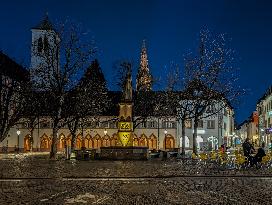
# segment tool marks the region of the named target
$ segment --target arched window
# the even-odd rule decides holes
[[[24,138],[24,151],[30,151],[31,147],[31,139],[30,135],[26,135]]]
[[[157,149],[157,139],[155,135],[153,133],[148,139],[148,145],[149,149]]]
[[[175,140],[173,136],[171,135],[167,135],[164,139],[164,148],[167,149],[171,149],[175,147]]]
[[[82,136],[80,135],[78,135],[76,139],[76,147],[77,149],[81,149],[82,145]]]
[[[139,146],[139,140],[136,134],[134,134],[133,141],[133,145],[135,146]]]
[[[59,141],[58,146],[59,144],[59,149],[64,149],[65,147],[65,145],[66,141],[64,140],[66,140],[64,134],[61,134],[59,137]]]
[[[117,138],[117,134],[113,134],[112,138],[110,140],[110,146],[116,146],[118,137]]]
[[[49,44],[48,39],[45,35],[44,40],[44,49],[45,53],[48,53],[49,49]]]
[[[142,134],[139,140],[139,146],[148,147],[147,140],[147,138],[145,134]]]
[[[105,147],[109,147],[110,145],[110,136],[108,135],[104,135],[106,136],[102,137],[102,146]]]
[[[51,142],[52,142],[50,138],[45,134],[44,133],[40,140],[40,147],[41,151],[49,151],[51,146]]]
[[[84,142],[86,148],[93,148],[93,142],[92,137],[88,134],[87,134],[84,139],[85,140],[85,144]]]
[[[43,42],[41,36],[38,40],[38,53],[41,53],[43,50]]]

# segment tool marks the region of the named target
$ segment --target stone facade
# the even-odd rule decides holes
[[[220,113],[204,118],[200,120],[198,130],[197,145],[200,150],[211,149],[216,149],[225,142],[227,146],[233,146],[234,124],[234,112],[231,107],[227,107],[220,112]],[[190,150],[193,146],[193,119],[185,123],[186,128],[185,133],[185,148]],[[177,131],[178,136],[181,136],[182,129],[181,122],[178,122]],[[180,148],[182,144],[182,137],[178,141]]]
[[[258,100],[256,108],[258,113],[259,119],[259,130],[258,128],[259,134],[259,141],[261,142],[265,142],[266,144],[271,146],[272,138],[272,87],[270,87],[263,96]]]

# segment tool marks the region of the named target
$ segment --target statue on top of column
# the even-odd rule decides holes
[[[129,67],[127,72],[126,79],[125,88],[124,86],[123,94],[124,98],[122,98],[126,101],[132,101],[132,78],[131,71],[131,67]]]

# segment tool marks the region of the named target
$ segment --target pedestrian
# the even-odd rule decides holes
[[[257,167],[257,162],[261,162],[263,157],[266,156],[265,151],[265,144],[263,141],[262,144],[260,148],[258,149],[257,153],[254,158],[254,163]]]
[[[225,144],[222,144],[220,148],[221,153],[224,153],[225,151]]]
[[[246,139],[242,146],[243,148],[244,156],[248,158],[249,161],[251,166],[253,166],[254,162],[254,157],[250,154],[252,154],[256,151],[255,150],[252,144],[250,143],[249,138],[246,138]]]

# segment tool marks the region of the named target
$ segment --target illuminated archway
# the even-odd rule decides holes
[[[169,134],[164,138],[164,149],[173,149],[175,146],[175,140],[173,136]]]
[[[134,134],[133,141],[133,145],[135,146],[139,146],[139,140],[136,134]]]
[[[94,147],[95,149],[99,149],[100,148],[102,144],[102,140],[99,134],[96,134],[94,138],[93,139],[94,143]]]
[[[86,142],[84,143],[86,148],[93,148],[93,142],[92,137],[88,134],[87,134],[84,140]]]
[[[31,147],[31,137],[29,134],[25,136],[24,139],[24,150],[25,152],[30,151]]]
[[[117,141],[118,139],[117,134],[113,134],[113,135],[110,140],[110,146],[116,146],[117,145]]]
[[[104,137],[103,135],[102,142],[102,146],[105,147],[109,147],[111,143],[110,140],[110,136],[109,135],[105,135]]]
[[[145,134],[142,134],[139,140],[139,146],[141,146],[148,147],[148,143],[147,138]]]
[[[59,135],[59,141],[58,146],[59,150],[63,150],[65,148],[66,142],[65,136],[63,133]]]
[[[148,145],[149,149],[157,149],[157,137],[153,134],[152,133],[148,139]]]
[[[40,147],[41,151],[50,151],[51,143],[51,139],[45,134],[43,134],[40,141]]]
[[[76,140],[76,146],[74,146],[78,149],[81,149],[82,145],[82,137],[79,133],[79,135],[77,135]]]

